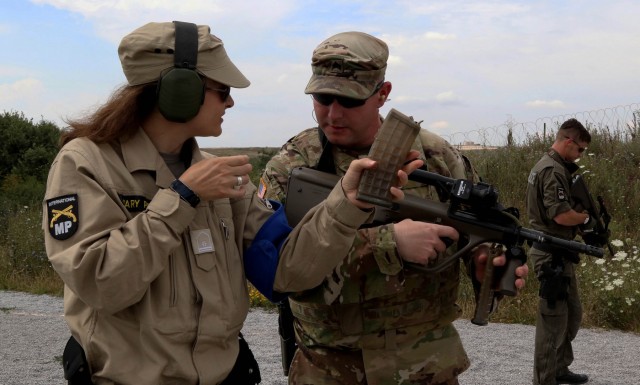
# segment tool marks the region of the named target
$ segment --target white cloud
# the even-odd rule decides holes
[[[453,91],[445,91],[447,92],[443,92],[436,95],[436,101],[443,104],[456,104],[460,102],[460,97],[456,95]]]
[[[436,121],[429,124],[428,128],[436,132],[444,130],[449,128],[450,127],[450,123],[447,121]]]
[[[403,65],[404,61],[400,56],[390,54],[387,61],[387,65],[390,66],[399,66]]]
[[[513,2],[506,0],[367,1],[363,0],[318,2],[305,0],[272,2],[257,0],[226,2],[219,0],[31,0],[31,4],[45,5],[36,13],[45,15],[54,6],[63,17],[48,19],[53,36],[58,22],[65,21],[63,28],[74,39],[68,43],[87,47],[86,58],[100,57],[95,66],[100,75],[88,81],[79,79],[78,71],[59,66],[53,69],[46,61],[30,60],[27,66],[6,54],[0,64],[0,101],[20,96],[13,88],[19,79],[42,79],[44,92],[3,105],[13,109],[23,109],[48,117],[78,115],[79,110],[105,100],[109,90],[123,79],[114,49],[122,37],[148,21],[182,20],[211,25],[214,33],[222,38],[233,61],[252,82],[251,88],[233,91],[236,104],[225,120],[224,135],[211,141],[233,145],[264,143],[278,145],[301,129],[311,125],[311,101],[303,92],[309,78],[311,50],[325,37],[344,30],[361,30],[382,38],[391,48],[386,79],[394,83],[390,101],[384,108],[397,108],[404,113],[432,123],[434,129],[461,132],[499,125],[508,114],[518,121],[534,121],[542,115],[592,110],[638,102],[640,56],[631,54],[640,43],[640,30],[637,16],[640,12],[640,2],[621,1],[599,2],[594,0],[560,5],[553,2]],[[9,34],[22,28],[35,31],[42,21],[24,17],[24,21],[0,20],[0,43],[26,38],[24,33]],[[59,57],[72,57],[76,52],[59,46]],[[345,16],[331,12],[340,6]],[[28,83],[23,83],[22,95],[29,91]],[[87,60],[87,71],[95,67],[93,62]],[[61,45],[58,38],[51,46]]]
[[[451,40],[456,38],[456,34],[450,34],[435,32],[431,31],[427,32],[422,35],[424,39],[429,40]]]
[[[119,42],[122,37],[133,29],[151,21],[187,20],[200,24],[210,25],[215,34],[220,26],[228,26],[234,29],[245,28],[257,31],[275,24],[296,7],[296,2],[292,0],[284,0],[276,2],[267,2],[260,0],[247,0],[230,2],[218,0],[133,0],[30,0],[37,4],[48,5],[82,15],[84,18],[94,21],[97,33],[108,40],[114,42]]]
[[[525,104],[527,107],[536,108],[553,108],[557,109],[566,108],[566,104],[563,101],[559,100],[532,100],[534,101],[530,101]]]
[[[36,96],[42,91],[43,87],[42,83],[39,79],[31,78],[26,78],[15,81],[14,83],[0,84],[0,103],[5,103],[11,101],[18,101]]]

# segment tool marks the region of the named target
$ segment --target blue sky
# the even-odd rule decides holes
[[[640,21],[640,2],[635,0],[515,1],[400,0],[296,1],[238,0],[234,2],[213,0],[1,0],[0,5],[0,111],[19,111],[36,121],[43,118],[64,127],[63,117],[79,118],[105,101],[113,90],[125,82],[117,55],[117,47],[122,36],[147,22],[180,20],[210,25],[213,33],[222,39],[231,58],[253,84],[249,88],[232,91],[237,105],[226,113],[221,137],[198,139],[204,147],[278,146],[301,130],[314,125],[311,99],[303,92],[310,75],[311,50],[327,36],[347,30],[362,30],[385,40],[391,49],[387,79],[394,84],[389,101],[381,111],[384,115],[392,107],[423,122],[422,126],[445,136],[499,125],[509,120],[519,122],[640,102]]]

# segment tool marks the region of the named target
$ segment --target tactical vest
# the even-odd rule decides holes
[[[373,263],[375,260],[369,256],[362,257],[357,248],[362,247],[362,254],[372,253],[363,242],[356,240],[353,251],[325,282],[317,288],[290,296],[289,300],[292,312],[299,322],[302,343],[308,346],[317,345],[360,348],[352,336],[380,333],[380,331],[422,324],[429,330],[448,324],[460,316],[460,308],[455,304],[459,282],[459,264],[455,264],[441,273],[427,274],[409,269],[401,269],[397,274],[386,275],[374,266],[362,267],[363,263]],[[343,173],[345,165],[335,166],[334,148],[318,128],[322,151],[317,163],[313,168],[334,174]],[[434,188],[410,182],[405,188],[406,193],[433,199],[438,196]],[[441,162],[427,156],[419,137],[413,147],[419,149],[425,162],[425,170],[431,165],[438,170]],[[337,297],[332,301],[327,301],[327,293],[332,293]],[[367,273],[359,275],[360,267]]]

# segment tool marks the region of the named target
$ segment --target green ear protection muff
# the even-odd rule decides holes
[[[157,100],[159,111],[167,120],[184,123],[196,116],[204,100],[205,89],[203,80],[196,71],[198,44],[198,32],[196,24],[177,21],[174,21],[175,27],[175,37],[174,68],[170,69],[165,75],[160,78],[157,89]]]

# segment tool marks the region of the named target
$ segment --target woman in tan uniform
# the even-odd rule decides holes
[[[260,381],[258,367],[240,333],[248,310],[248,278],[269,298],[280,292],[300,291],[318,285],[351,246],[357,228],[370,218],[371,206],[354,198],[361,171],[375,164],[369,159],[356,160],[329,197],[292,230],[276,204],[257,197],[248,175],[251,170],[248,156],[215,157],[200,150],[194,136],[220,136],[223,114],[235,104],[229,89],[247,87],[250,83],[227,56],[221,40],[211,34],[208,26],[177,22],[146,24],[123,38],[118,50],[127,84],[115,92],[110,100],[84,119],[69,122],[71,128],[61,136],[62,148],[51,166],[45,195],[43,225],[47,253],[53,266],[65,283],[65,317],[72,335],[64,356],[65,376],[72,383],[119,384],[254,384]],[[399,184],[406,184],[406,174],[422,164],[416,160],[399,173]],[[403,193],[393,186],[394,197],[401,198]]]

